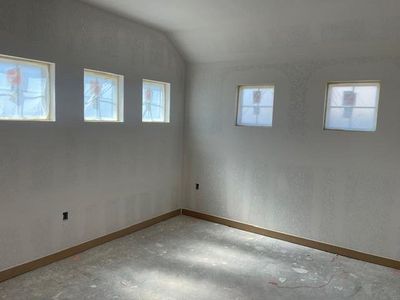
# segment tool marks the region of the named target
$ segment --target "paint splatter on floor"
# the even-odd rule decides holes
[[[0,284],[0,299],[22,300],[106,299],[208,299],[216,299],[333,300],[345,299],[364,300],[400,300],[400,272],[390,269],[342,257],[319,251],[187,217],[180,216],[118,240],[103,245],[80,254]]]

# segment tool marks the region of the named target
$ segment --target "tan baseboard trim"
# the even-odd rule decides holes
[[[183,209],[181,214],[188,216],[212,222],[224,225],[241,230],[258,234],[277,239],[312,248],[327,252],[332,253],[351,258],[396,269],[400,269],[400,262],[392,259],[377,256],[328,244],[303,238],[288,234],[269,230],[259,227],[235,221],[228,219],[194,211]]]
[[[44,266],[63,259],[77,254],[110,241],[117,239],[143,229],[182,214],[180,209],[159,216],[134,225],[124,229],[118,231],[95,239],[70,248],[61,251],[33,261],[8,269],[0,272],[0,282],[7,280],[22,274]]]
[[[224,225],[241,230],[258,234],[277,239],[324,251],[375,264],[393,268],[400,269],[400,261],[364,253],[328,244],[307,239],[254,226],[224,218],[185,209],[180,209],[159,216],[107,235],[95,239],[44,257],[0,272],[0,282],[2,282],[25,273],[63,259],[80,253],[105,243],[122,237],[182,214],[188,216]]]

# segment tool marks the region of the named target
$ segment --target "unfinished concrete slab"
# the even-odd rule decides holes
[[[0,299],[55,299],[234,299],[296,299],[303,300],[322,299],[326,300],[341,299],[377,300],[400,299],[400,271],[342,257],[212,223],[183,216],[180,216],[75,256],[23,275],[0,284]]]

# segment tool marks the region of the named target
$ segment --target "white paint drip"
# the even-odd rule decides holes
[[[288,280],[285,278],[281,278],[283,277],[279,278],[279,280],[282,284],[286,282]]]
[[[63,292],[60,292],[51,298],[54,300],[57,300],[59,297]]]
[[[125,286],[126,286],[130,285],[125,281],[121,281],[121,284]]]
[[[305,274],[308,273],[308,270],[307,270],[303,268],[291,268],[296,272],[301,274]]]

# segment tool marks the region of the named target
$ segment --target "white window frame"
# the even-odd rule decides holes
[[[141,107],[142,123],[159,123],[163,124],[166,123],[170,123],[170,102],[171,94],[170,96],[171,90],[171,84],[166,82],[151,80],[147,79],[143,79],[142,82],[142,96]],[[144,120],[143,117],[143,104],[144,100],[143,89],[145,83],[162,85],[163,89],[164,99],[163,98],[164,106],[164,120]]]
[[[124,76],[118,74],[85,68],[84,71],[84,83],[85,81],[85,77],[86,73],[90,73],[100,77],[111,78],[115,79],[117,82],[117,101],[116,105],[117,113],[117,120],[99,119],[86,119],[85,114],[85,95],[83,95],[83,108],[84,122],[91,123],[120,123],[124,122]]]
[[[327,82],[326,89],[325,103],[324,107],[323,128],[324,131],[337,131],[352,132],[356,132],[371,133],[376,132],[378,123],[378,114],[380,101],[381,81],[377,80],[366,80],[362,81],[331,81]],[[374,117],[375,123],[373,130],[367,130],[356,128],[353,129],[349,128],[335,128],[327,127],[328,115],[330,94],[332,86],[376,86],[377,88],[376,103],[376,107],[364,107],[367,108],[375,108],[375,113]],[[357,108],[363,108],[362,106]]]
[[[268,83],[270,84],[242,84],[237,86],[237,91],[236,108],[235,125],[239,127],[248,127],[265,128],[269,128],[273,127],[274,114],[275,98],[275,84]],[[272,88],[274,92],[274,98],[273,96],[272,106],[266,106],[264,107],[272,108],[272,115],[271,124],[269,125],[259,124],[261,125],[254,124],[250,124],[240,123],[239,121],[241,118],[241,90],[245,88],[265,88],[269,89]]]
[[[27,65],[38,66],[47,68],[48,74],[48,87],[46,92],[48,99],[48,114],[45,118],[39,117],[38,118],[32,117],[0,117],[0,121],[19,121],[42,122],[56,122],[55,105],[55,64],[53,63],[37,60],[6,55],[0,54],[0,59],[12,61],[18,64],[18,63]]]

